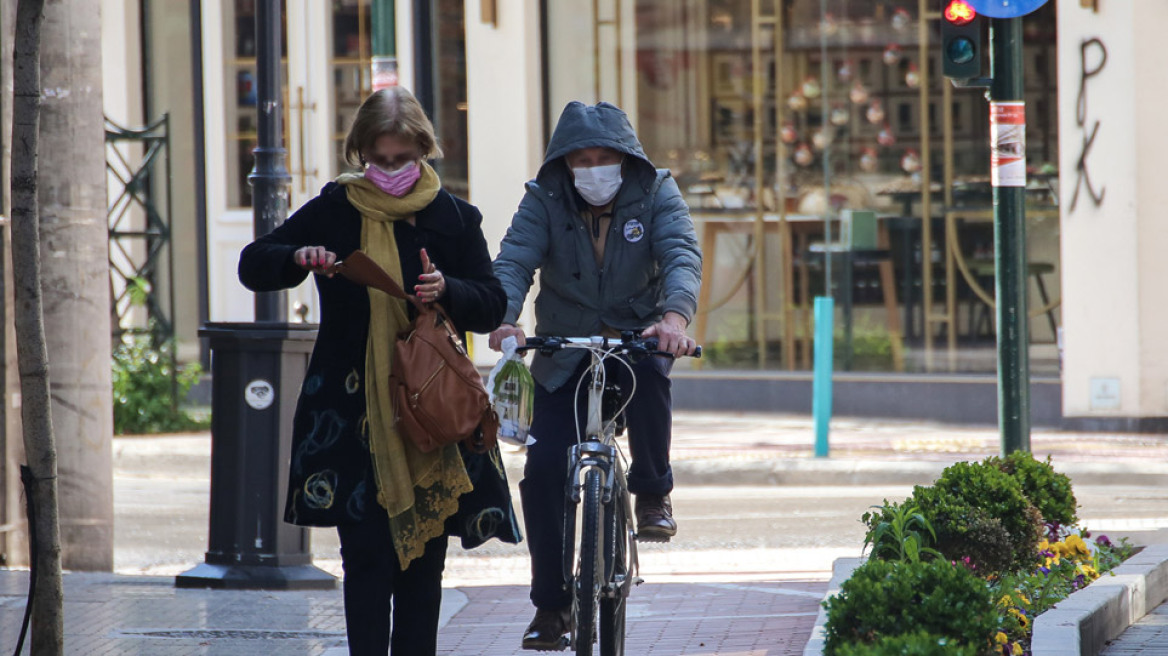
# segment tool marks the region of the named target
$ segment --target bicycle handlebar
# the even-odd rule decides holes
[[[600,336],[590,337],[531,336],[525,338],[525,345],[518,347],[517,351],[537,350],[547,356],[555,351],[567,348],[597,348],[609,351],[634,355],[657,355],[675,357],[673,353],[658,350],[658,339],[654,337],[645,338],[626,336],[614,338]],[[703,348],[699,345],[690,357],[700,358]]]

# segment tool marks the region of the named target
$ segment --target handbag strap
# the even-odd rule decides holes
[[[401,286],[379,265],[360,249],[354,251],[345,258],[334,265],[334,269],[352,282],[375,288],[391,296],[408,301],[414,305],[420,315],[437,312],[448,325],[453,326],[452,321],[440,303],[424,304],[414,295],[406,294]]]
[[[411,300],[411,296],[406,294],[400,285],[380,266],[361,250],[355,250],[345,258],[334,265],[335,270],[354,283],[376,288],[394,297],[405,300]]]

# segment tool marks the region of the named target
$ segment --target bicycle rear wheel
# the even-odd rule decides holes
[[[600,633],[599,638],[600,656],[624,656],[627,600],[632,584],[632,569],[630,553],[630,537],[633,530],[628,511],[628,493],[618,486],[614,491],[610,511],[605,518],[605,564],[606,580],[611,589],[600,602]]]
[[[574,588],[574,606],[576,620],[573,644],[577,656],[592,656],[596,632],[598,603],[603,581],[604,562],[601,552],[602,523],[603,509],[601,501],[601,471],[591,467],[585,474],[580,548],[577,572]]]

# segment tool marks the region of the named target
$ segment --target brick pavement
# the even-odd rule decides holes
[[[820,601],[826,589],[826,581],[795,579],[783,581],[757,581],[733,583],[699,582],[645,583],[634,590],[629,600],[626,654],[632,656],[783,656],[801,654],[809,636]],[[468,596],[467,604],[440,633],[439,654],[454,656],[512,656],[531,653],[519,649],[520,637],[532,614],[525,586],[487,586],[461,589]]]
[[[340,591],[223,591],[176,589],[170,577],[66,573],[65,653],[72,656],[265,656],[269,655],[342,656],[345,651],[343,605]],[[646,583],[635,589],[629,605],[627,649],[629,656],[791,656],[802,653],[827,581],[793,577],[780,581]],[[525,585],[479,585],[445,590],[456,611],[440,631],[438,653],[444,656],[497,656],[525,654],[517,645],[531,613]],[[12,649],[17,641],[27,587],[27,571],[0,571],[0,650]]]

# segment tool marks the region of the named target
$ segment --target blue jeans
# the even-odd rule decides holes
[[[536,386],[533,421],[530,432],[537,442],[528,447],[523,480],[520,485],[528,547],[532,562],[531,602],[539,609],[559,609],[570,605],[571,599],[563,569],[565,495],[568,473],[568,450],[576,441],[573,405],[578,406],[581,425],[586,421],[587,399],[584,388],[576,395],[576,383],[589,367],[591,359],[586,359],[569,381],[554,392],[549,392],[541,385]],[[672,418],[670,369],[673,361],[659,357],[643,358],[632,365],[636,373],[636,390],[626,414],[631,463],[627,477],[630,493],[669,494],[674,486],[669,457]],[[607,361],[608,381],[617,380],[624,395],[632,389],[631,375],[620,363]]]

